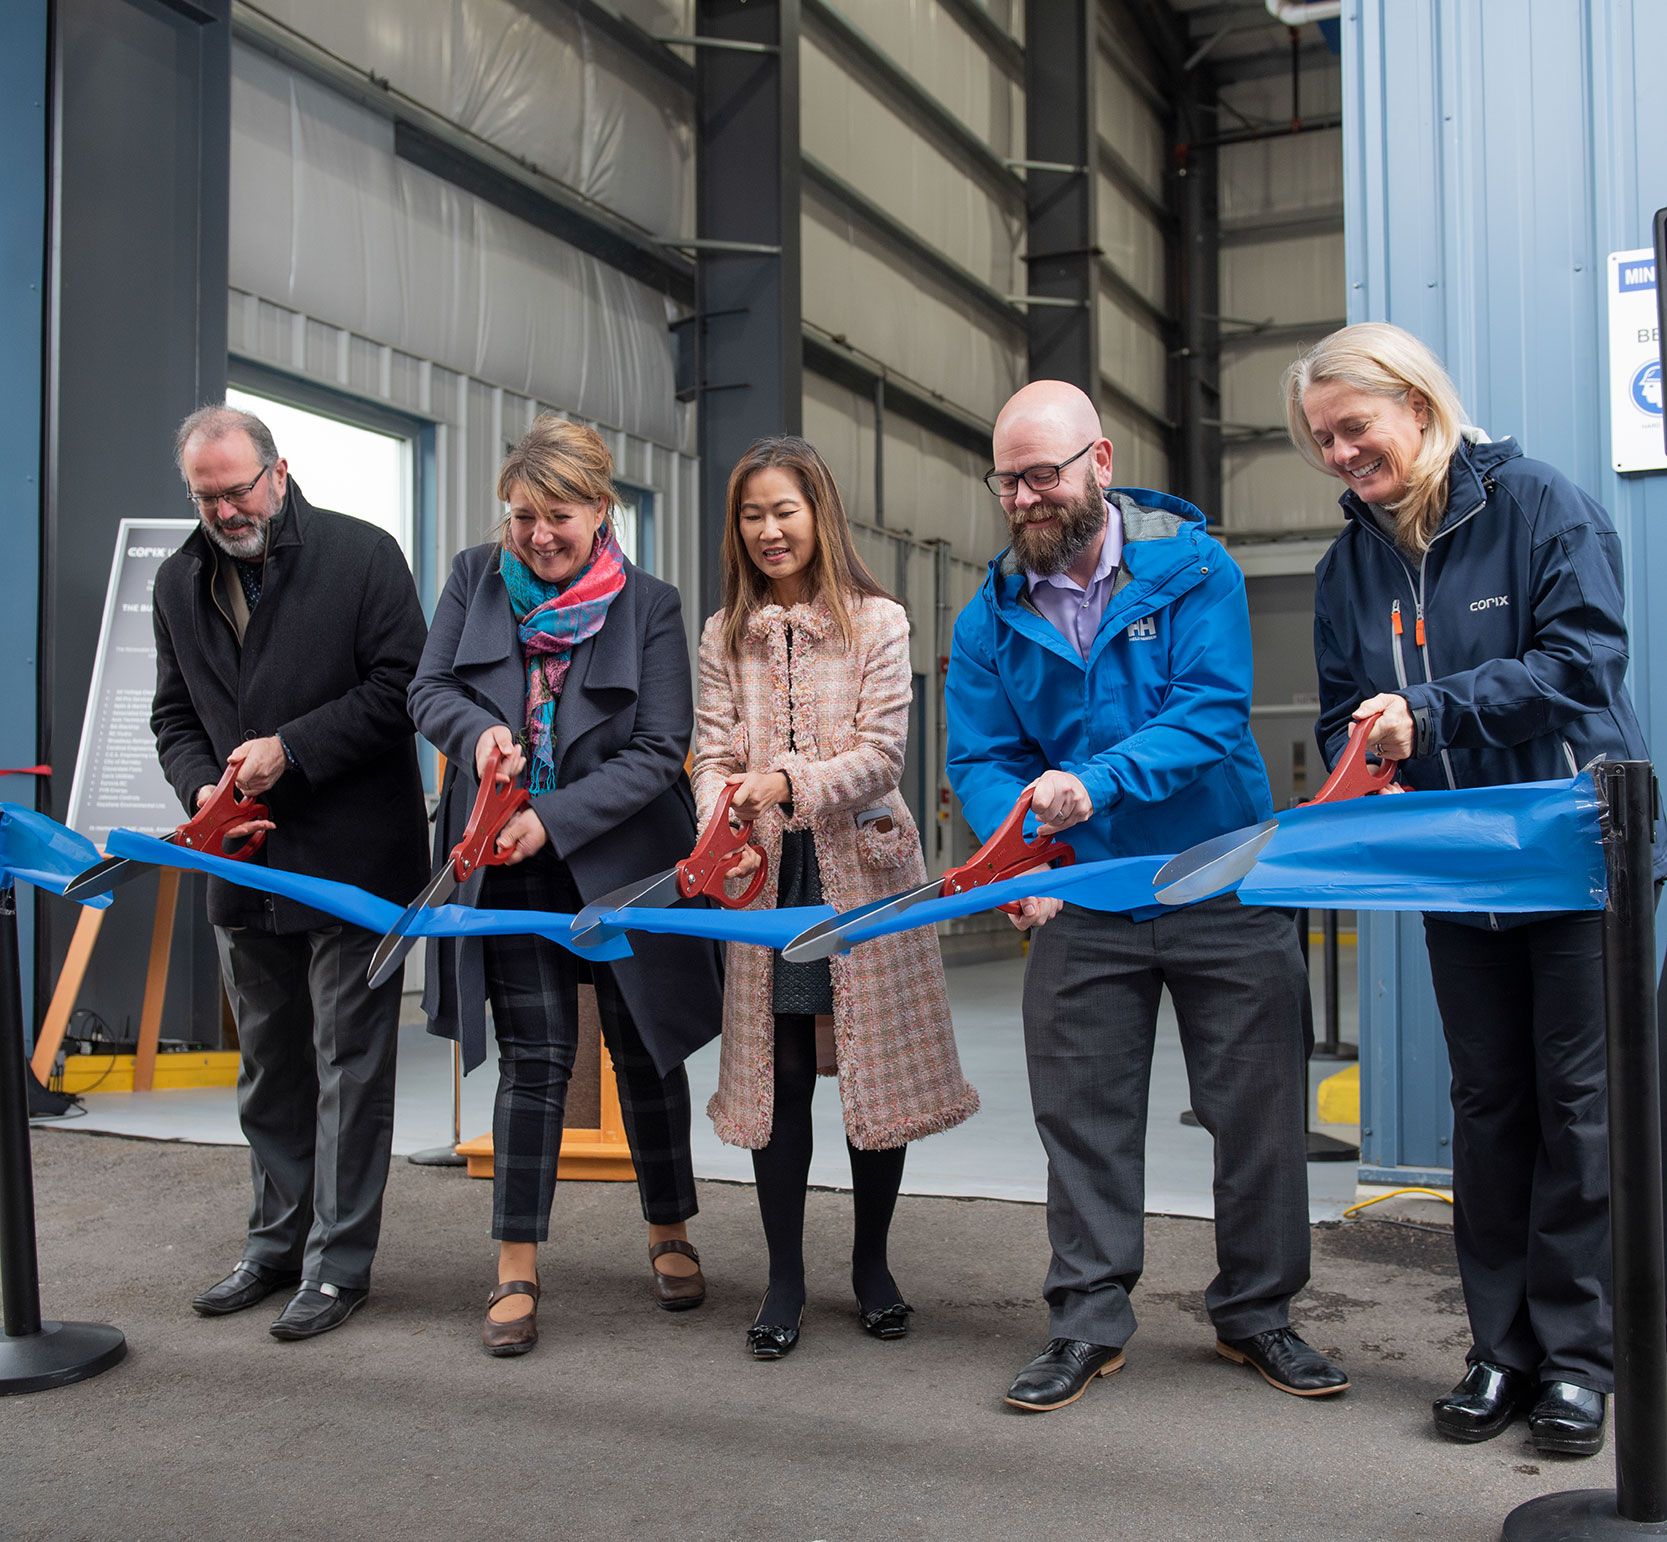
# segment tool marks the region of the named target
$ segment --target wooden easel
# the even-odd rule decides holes
[[[179,870],[165,867],[161,869],[143,1001],[133,1083],[133,1091],[152,1091],[179,883]],[[62,1043],[101,927],[104,909],[83,907],[31,1057],[31,1067],[38,1081],[46,1085]]]

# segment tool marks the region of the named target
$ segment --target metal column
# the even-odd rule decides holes
[[[1028,313],[1028,378],[1052,378],[1074,382],[1098,403],[1101,394],[1096,296],[1098,246],[1095,161],[1096,145],[1094,76],[1097,54],[1097,0],[1025,0],[1027,240],[1028,294],[1048,303],[1032,303]]]
[[[1214,120],[1208,111],[1217,96],[1205,67],[1194,71],[1190,104],[1182,110],[1194,119],[1181,124],[1187,142],[1180,145],[1175,173],[1179,186],[1180,238],[1176,267],[1180,336],[1175,365],[1178,388],[1175,405],[1179,443],[1177,492],[1215,519],[1220,517],[1223,490],[1221,429],[1218,174],[1219,152],[1213,144],[1197,144],[1199,127]]]
[[[697,268],[701,614],[711,614],[721,603],[721,545],[728,473],[750,442],[762,434],[799,432],[802,419],[802,358],[800,289],[799,0],[699,0],[697,7],[696,107],[697,153]]]

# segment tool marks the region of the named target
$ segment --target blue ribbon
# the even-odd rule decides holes
[[[1243,903],[1299,907],[1503,913],[1602,909],[1607,896],[1596,790],[1589,775],[1565,781],[1443,792],[1384,795],[1292,810],[1278,816],[1278,830],[1237,892]],[[836,913],[828,906],[738,911],[716,908],[629,908],[607,912],[585,946],[573,942],[568,913],[480,909],[450,904],[421,914],[410,925],[413,937],[538,934],[582,956],[603,961],[630,956],[624,931],[701,937],[777,948]],[[897,915],[862,923],[887,900],[848,912],[845,934],[850,944],[981,911],[1023,897],[1057,897],[1100,911],[1154,912],[1154,878],[1167,855],[1112,859],[1035,874],[920,903]],[[292,898],[373,931],[390,931],[402,913],[400,907],[346,884],[229,861],[119,829],[108,838],[109,854],[211,873],[243,886]],[[57,888],[98,856],[89,843],[36,814],[27,819],[85,848],[85,856],[58,857]]]
[[[17,879],[60,895],[76,876],[102,859],[97,848],[89,839],[45,816],[15,804],[0,801],[0,886],[11,886]],[[112,901],[108,893],[80,902],[92,908],[106,908]]]

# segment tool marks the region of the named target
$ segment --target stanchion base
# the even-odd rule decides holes
[[[424,1149],[408,1155],[407,1159],[411,1164],[434,1167],[463,1167],[467,1165],[467,1158],[456,1150],[454,1144]]]
[[[1614,1490],[1592,1489],[1548,1494],[1519,1506],[1505,1518],[1502,1535],[1503,1542],[1585,1542],[1589,1539],[1667,1536],[1667,1522],[1628,1521],[1618,1515]]]
[[[1310,1057],[1311,1061],[1334,1062],[1354,1062],[1359,1060],[1359,1050],[1357,1045],[1346,1042],[1340,1042],[1334,1046],[1329,1046],[1324,1042],[1317,1043]]]
[[[126,1340],[120,1329],[105,1324],[47,1321],[39,1334],[14,1337],[0,1333],[0,1396],[35,1392],[88,1379],[114,1367],[125,1356]]]
[[[1306,1135],[1307,1149],[1307,1160],[1311,1162],[1353,1162],[1359,1159],[1359,1147],[1319,1132],[1311,1131]]]

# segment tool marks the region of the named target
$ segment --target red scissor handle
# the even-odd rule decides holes
[[[969,861],[946,872],[940,887],[940,896],[945,897],[1018,876],[1043,863],[1053,862],[1063,867],[1075,864],[1076,856],[1072,847],[1049,836],[1039,836],[1027,841],[1023,832],[1024,821],[1031,808],[1033,792],[1027,788],[998,828]],[[1018,904],[1012,903],[998,907],[1011,913],[1018,913]]]
[[[763,848],[751,840],[753,823],[746,820],[737,827],[731,825],[730,812],[737,784],[727,784],[720,795],[712,816],[690,855],[676,865],[678,890],[686,899],[704,894],[728,908],[744,908],[758,896],[768,876],[768,860]],[[730,898],[724,887],[726,876],[740,854],[749,847],[759,855],[760,864],[752,880],[741,896]]]
[[[510,819],[531,803],[528,789],[510,784],[500,787],[497,781],[502,757],[495,747],[489,754],[475,802],[461,839],[452,849],[449,859],[458,882],[462,883],[479,867],[505,864],[513,853],[509,850],[498,851],[496,839]]]
[[[1381,712],[1355,722],[1344,750],[1330,776],[1311,802],[1316,804],[1342,801],[1379,792],[1391,782],[1399,768],[1401,762],[1384,758],[1375,769],[1367,762],[1367,744]]]
[[[252,856],[263,844],[267,831],[253,831],[234,848],[225,846],[226,832],[241,823],[269,818],[267,806],[253,798],[244,798],[235,787],[237,767],[229,764],[210,797],[191,819],[176,829],[173,843],[188,849],[234,860],[244,860]]]

